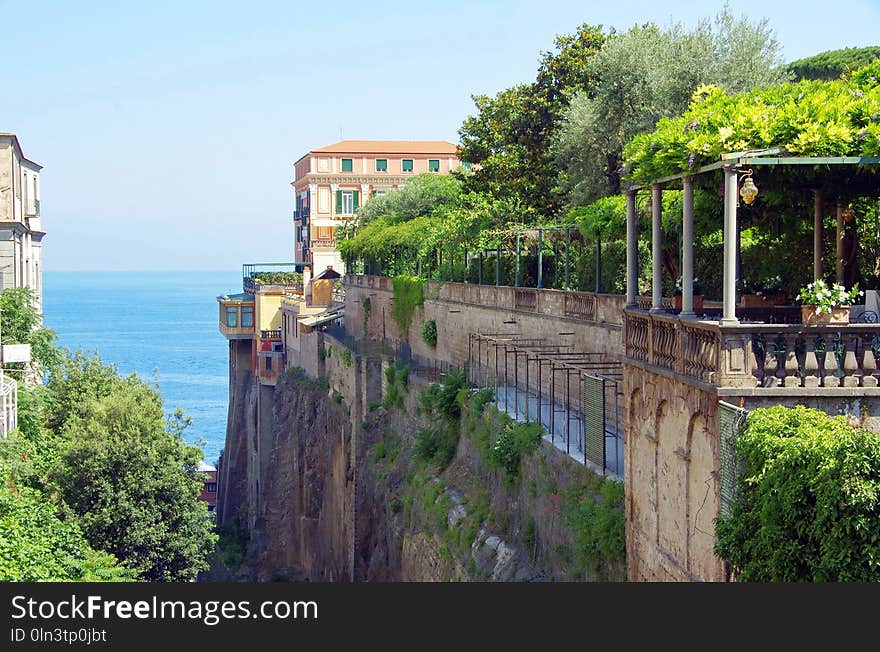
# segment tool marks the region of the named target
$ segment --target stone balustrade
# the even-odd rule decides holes
[[[565,317],[608,324],[621,325],[625,296],[615,295],[545,289],[430,281],[426,284],[425,297],[486,307],[527,312],[554,317]],[[345,277],[345,284],[365,288],[392,291],[392,278],[377,276],[349,274]]]
[[[673,315],[636,310],[625,312],[624,353],[628,358],[666,369],[702,382],[729,388],[877,388],[880,383],[880,324],[817,325],[744,323],[721,327],[718,322],[681,319]]]

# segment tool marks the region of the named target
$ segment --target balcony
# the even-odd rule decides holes
[[[305,268],[311,268],[311,262],[292,262],[290,263],[258,263],[246,264],[242,265],[243,288],[246,293],[253,294],[259,292],[281,293],[288,292],[303,293],[303,282],[302,273]]]
[[[253,295],[243,293],[232,295],[222,295],[217,297],[219,305],[219,331],[228,339],[252,339],[254,334],[254,300]]]
[[[337,244],[337,239],[335,238],[330,239],[312,240],[310,244],[311,248],[315,250],[327,251],[331,251],[336,250]]]
[[[713,320],[682,319],[674,315],[629,309],[625,313],[624,353],[632,363],[666,370],[696,384],[716,388],[718,396],[880,396],[880,324],[807,325],[794,323],[741,323],[723,326]]]

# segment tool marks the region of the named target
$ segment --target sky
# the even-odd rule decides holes
[[[457,140],[458,127],[473,110],[472,94],[491,94],[534,78],[541,52],[552,49],[555,35],[573,33],[581,22],[624,30],[640,22],[695,24],[698,18],[715,15],[723,1],[585,1],[351,2],[224,2],[178,1],[124,2],[0,0],[2,80],[0,87],[0,131],[17,134],[27,157],[43,165],[41,211],[46,232],[43,254],[45,270],[230,270],[245,262],[281,262],[292,258],[293,162],[311,149],[345,139]],[[833,2],[736,0],[732,13],[770,21],[788,61],[831,49],[879,45],[880,0],[839,0]]]

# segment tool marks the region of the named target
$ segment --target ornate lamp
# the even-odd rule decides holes
[[[744,202],[748,205],[752,204],[758,194],[758,188],[754,183],[751,176],[753,171],[749,170],[746,174],[739,193]]]

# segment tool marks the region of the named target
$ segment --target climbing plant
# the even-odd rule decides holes
[[[743,471],[739,484],[738,497],[729,515],[716,520],[717,554],[728,561],[740,581],[792,581],[875,582],[880,580],[880,548],[877,541],[880,528],[880,435],[847,425],[844,416],[831,417],[820,411],[800,406],[794,408],[777,406],[755,410],[748,415],[746,428],[735,446]]]
[[[432,348],[435,348],[437,344],[437,328],[435,320],[428,320],[423,323],[421,334],[423,341]]]
[[[393,278],[393,287],[394,305],[392,311],[392,317],[399,328],[402,335],[408,334],[414,313],[417,307],[422,306],[424,302],[424,280],[416,276],[400,275]]]

